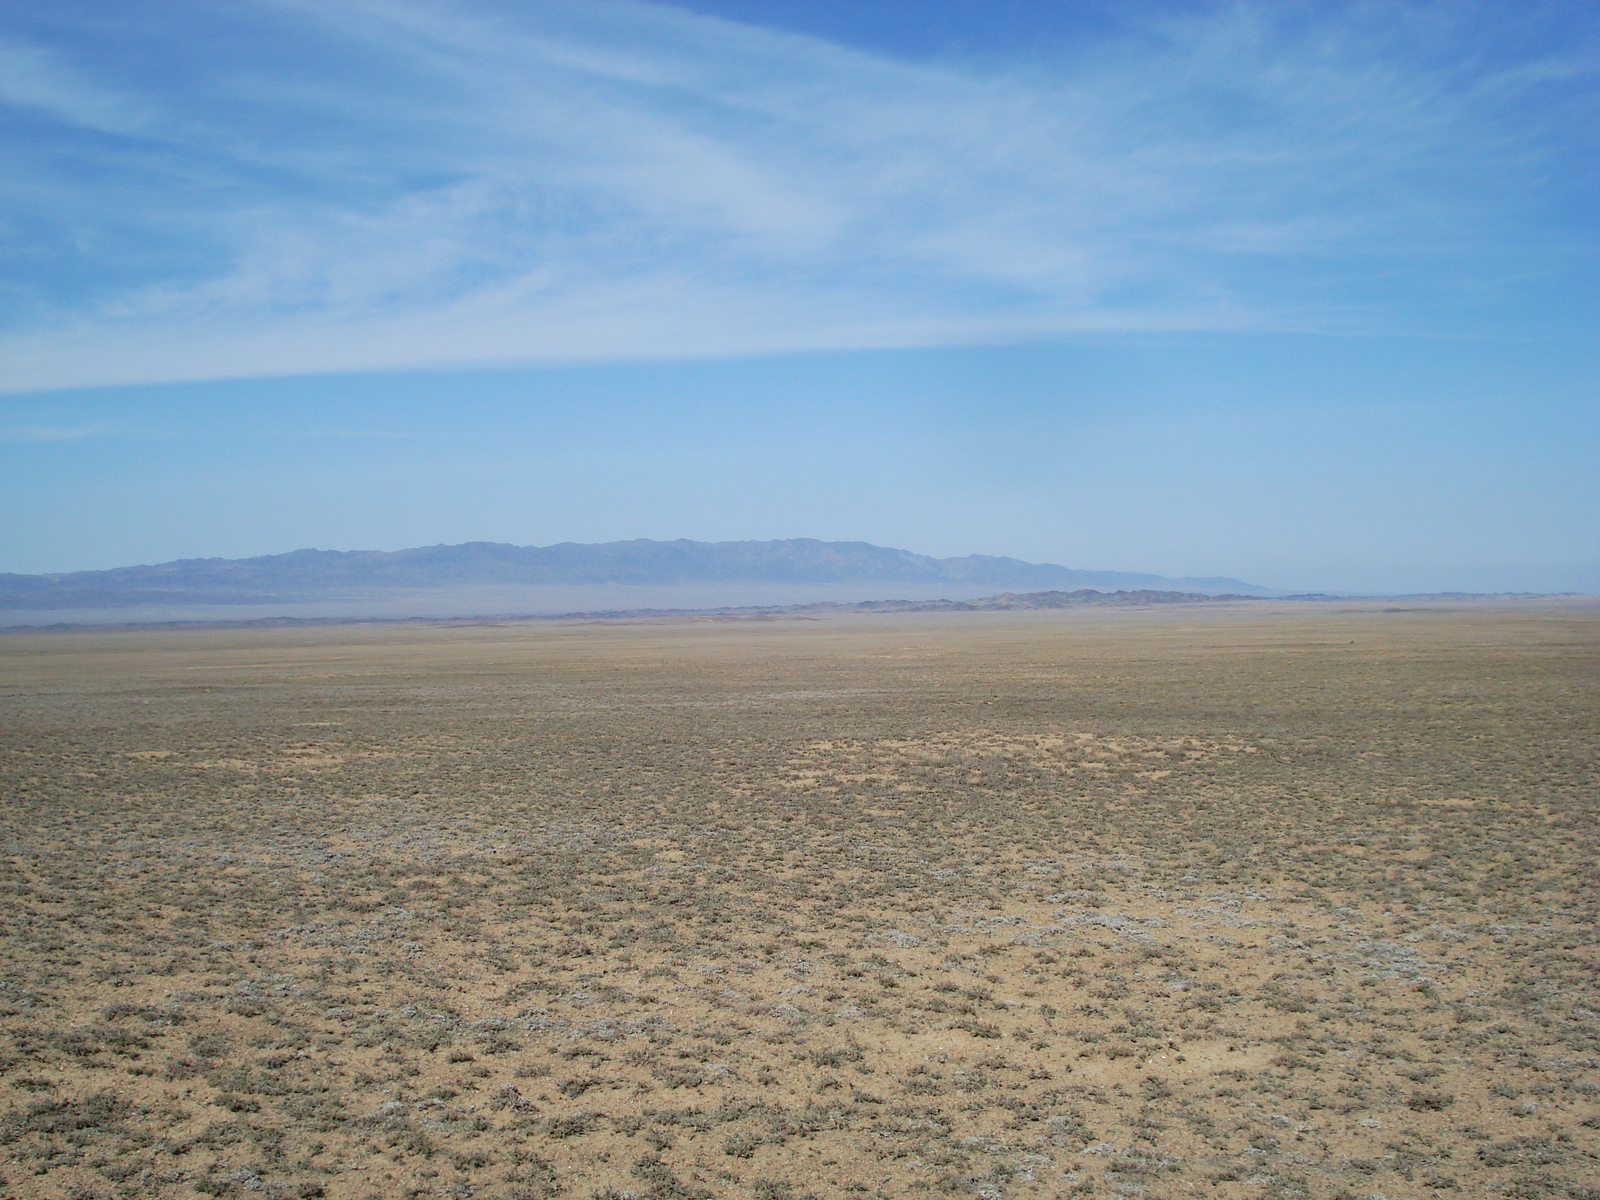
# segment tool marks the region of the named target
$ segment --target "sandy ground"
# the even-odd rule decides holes
[[[1595,988],[1600,610],[1563,606],[1217,605],[1162,611],[14,634],[1,638],[0,1195],[20,1197],[756,1197],[1572,1197],[1600,1197],[1600,997]]]

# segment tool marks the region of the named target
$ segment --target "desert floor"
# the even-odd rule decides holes
[[[21,633],[0,637],[0,1195],[11,1197],[756,1197],[1600,1197],[1600,996],[1595,992],[1600,608],[1252,603],[1159,611]]]

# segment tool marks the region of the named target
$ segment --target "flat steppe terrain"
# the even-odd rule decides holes
[[[0,1194],[9,1197],[728,1197],[1554,1197],[1600,1197],[1600,995],[1595,987],[1600,609],[1583,606],[1247,604],[1110,612],[28,633],[0,637]]]

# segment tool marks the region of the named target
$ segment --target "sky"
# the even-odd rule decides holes
[[[1326,591],[1600,591],[1599,159],[1600,29],[1591,3],[938,0],[159,0],[36,5],[4,0],[0,29],[0,571],[59,572],[183,558],[491,540],[528,544],[647,537],[860,539],[940,555],[990,552],[1084,568],[1234,576],[1270,586]]]

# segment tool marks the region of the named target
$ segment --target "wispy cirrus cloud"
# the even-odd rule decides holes
[[[111,434],[120,431],[112,423],[97,422],[70,426],[38,424],[7,426],[0,426],[0,441],[41,443],[74,441]]]
[[[804,37],[625,0],[548,0],[517,9],[423,0],[249,0],[227,15],[200,3],[157,9],[137,54],[120,58],[86,26],[18,32],[0,55],[21,68],[1,93],[18,136],[0,213],[15,248],[3,261],[0,387],[16,390],[108,383],[508,361],[538,362],[1000,340],[1094,330],[1321,328],[1447,327],[1588,244],[1560,210],[1577,109],[1592,99],[1593,57],[1583,45],[1489,51],[1492,9],[1466,5],[1234,5],[1134,27],[1078,54],[1012,67],[903,62]],[[170,63],[166,22],[181,20],[203,50]]]
[[[153,116],[137,97],[102,87],[91,75],[72,65],[53,49],[0,37],[0,104],[38,111],[74,127],[114,134],[140,133],[149,128]]]

